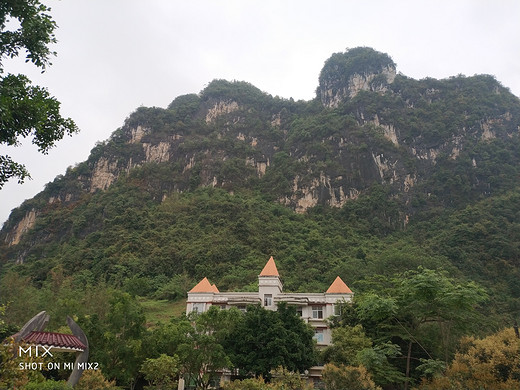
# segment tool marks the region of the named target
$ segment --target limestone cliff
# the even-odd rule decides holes
[[[387,91],[387,86],[393,82],[396,76],[396,67],[392,60],[385,54],[377,52],[369,48],[357,48],[343,53],[336,53],[326,62],[320,76],[318,92],[321,101],[325,106],[333,108],[338,106],[343,101],[354,98],[361,91],[370,91],[382,93]]]
[[[232,192],[241,190],[258,191],[300,213],[319,205],[339,207],[357,199],[375,185],[388,187],[389,195],[402,203],[403,226],[425,198],[443,205],[489,194],[496,188],[507,188],[506,181],[496,182],[503,169],[513,178],[520,164],[517,150],[520,127],[520,101],[490,76],[456,77],[445,80],[415,80],[396,74],[396,66],[389,56],[368,48],[356,48],[343,53],[336,53],[326,62],[320,75],[316,100],[305,102],[274,98],[245,82],[212,81],[201,93],[179,96],[166,109],[142,107],[136,110],[110,138],[93,149],[88,159],[47,185],[45,190],[13,213],[0,234],[0,241],[9,246],[20,245],[39,219],[62,207],[73,209],[108,191],[121,180],[128,182],[156,202],[161,202],[173,193],[192,191],[199,187],[218,187]],[[41,233],[31,241],[52,240],[54,233]],[[450,174],[459,177],[449,182]]]
[[[11,231],[9,231],[5,238],[5,242],[10,246],[18,244],[23,234],[33,227],[36,221],[36,209],[32,209],[27,211],[23,217],[15,226]]]

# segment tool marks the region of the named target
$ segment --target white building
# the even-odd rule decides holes
[[[271,257],[259,275],[259,287],[258,292],[220,292],[217,287],[205,278],[188,292],[187,307],[186,312],[205,312],[210,306],[215,305],[223,309],[228,309],[232,307],[245,311],[248,304],[260,304],[267,309],[276,311],[277,303],[284,302],[297,307],[297,311],[304,321],[308,323],[314,328],[317,345],[323,347],[331,344],[331,331],[328,325],[327,318],[339,314],[339,304],[351,301],[353,296],[352,292],[339,276],[335,279],[326,292],[322,293],[284,293],[282,283],[273,257]]]

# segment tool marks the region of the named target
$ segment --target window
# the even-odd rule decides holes
[[[316,343],[323,343],[324,341],[324,334],[323,329],[315,329],[315,333],[313,338],[318,342]]]
[[[340,304],[334,304],[333,306],[333,310],[334,316],[340,316],[342,311],[342,305]]]
[[[246,305],[239,305],[237,306],[238,310],[239,310],[245,313],[247,310]]]
[[[205,303],[193,303],[192,310],[192,312],[196,313],[200,313],[204,312],[205,307]]]
[[[322,319],[323,317],[323,306],[312,306],[312,318],[315,319]]]
[[[303,310],[302,306],[298,306],[296,309],[297,314],[299,317],[303,317]]]
[[[272,294],[264,294],[264,306],[272,306]]]

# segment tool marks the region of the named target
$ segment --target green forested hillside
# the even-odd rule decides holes
[[[84,292],[103,295],[108,291],[124,292],[151,300],[181,300],[192,286],[206,275],[221,291],[256,289],[257,275],[270,255],[275,257],[286,291],[324,291],[338,274],[358,296],[371,293],[392,294],[383,281],[421,269],[436,270],[463,284],[473,281],[482,287],[488,300],[480,302],[474,325],[463,329],[469,334],[488,334],[512,324],[520,313],[520,186],[520,101],[491,76],[457,76],[443,80],[414,80],[396,72],[390,57],[364,47],[331,56],[320,75],[316,99],[306,102],[275,98],[245,82],[214,80],[200,93],[178,97],[166,108],[138,108],[110,138],[93,148],[90,157],[47,185],[44,191],[14,210],[0,233],[1,303],[6,304],[6,323],[18,327],[41,309],[85,317],[96,311],[102,319],[108,309],[87,302]],[[457,341],[452,339],[451,355]]]

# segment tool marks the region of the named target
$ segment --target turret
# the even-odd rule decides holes
[[[276,265],[272,256],[271,257],[263,269],[258,277],[259,281],[259,294],[262,301],[262,305],[267,309],[274,310],[276,309],[274,302],[275,297],[276,297],[282,293],[283,287]]]

